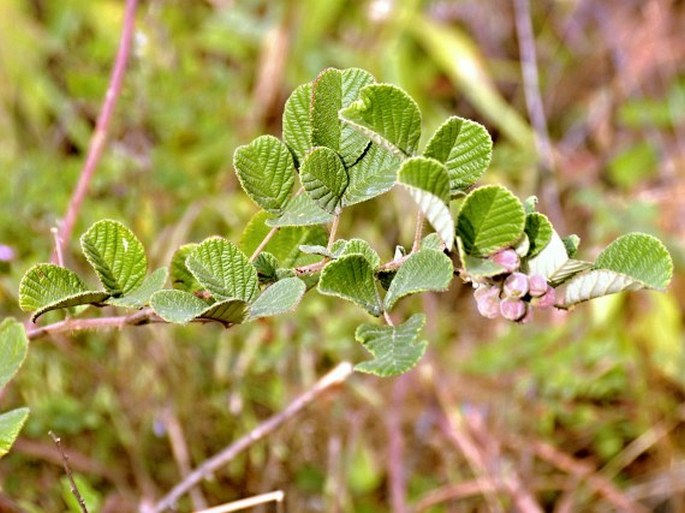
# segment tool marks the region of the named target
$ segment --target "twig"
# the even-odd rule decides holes
[[[61,238],[57,227],[52,227],[50,230],[53,236],[55,257],[56,258],[56,262],[59,266],[64,267],[64,261],[61,243]]]
[[[147,308],[129,315],[121,316],[104,317],[83,319],[75,318],[71,318],[48,325],[27,330],[27,336],[30,340],[34,340],[50,334],[54,334],[75,331],[92,330],[106,328],[122,328],[125,326],[134,326],[146,324],[150,322],[166,322],[159,318],[151,309]]]
[[[331,251],[336,236],[337,230],[339,225],[340,215],[334,215],[331,227],[327,246],[327,250]]]
[[[411,251],[411,253],[415,253],[419,250],[423,232],[424,221],[425,217],[422,211],[419,209],[417,213],[416,222],[415,234]]]
[[[266,420],[251,431],[206,461],[177,485],[151,509],[151,513],[160,513],[174,506],[177,501],[195,485],[212,474],[217,470],[231,461],[238,455],[279,428],[282,424],[297,414],[327,390],[346,381],[352,375],[353,367],[349,362],[343,362],[337,366],[330,372],[324,376],[311,388],[296,398],[282,411]]]
[[[73,478],[73,475],[69,465],[69,457],[64,451],[61,445],[61,439],[51,431],[49,431],[49,435],[52,439],[57,447],[62,457],[63,465],[66,474],[70,484],[71,491],[75,498],[76,498],[82,512],[84,513],[88,513],[88,510],[84,501]]]
[[[283,502],[285,495],[283,491],[279,490],[277,491],[271,492],[228,503],[215,507],[195,512],[196,513],[229,513],[249,508],[270,502],[275,502],[279,505],[279,509]]]
[[[391,398],[386,420],[386,429],[388,437],[388,453],[387,458],[388,482],[391,510],[395,513],[408,513],[406,497],[406,481],[404,455],[404,439],[401,427],[401,412],[404,405],[410,378],[410,374],[404,374],[397,379],[393,385]]]
[[[264,249],[279,229],[279,227],[272,227],[271,229],[264,238],[258,246],[250,257],[248,262],[253,262],[257,257]]]
[[[540,91],[536,51],[530,9],[530,0],[514,0],[514,7],[516,28],[523,78],[525,100],[529,117],[535,133],[535,139],[540,161],[540,167],[539,184],[542,196],[549,215],[558,231],[564,232],[564,222],[559,201],[559,192],[553,175],[554,163],[553,149],[550,138]]]
[[[91,179],[103,153],[112,115],[122,88],[123,80],[132,44],[135,21],[135,15],[137,0],[126,0],[124,18],[118,51],[103,105],[97,121],[95,130],[91,138],[88,153],[75,190],[72,195],[65,217],[63,221],[52,261],[56,261],[59,254],[63,252],[70,239],[83,201],[86,195]]]

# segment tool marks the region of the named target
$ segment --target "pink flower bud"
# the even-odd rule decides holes
[[[498,252],[491,256],[490,259],[491,261],[500,265],[505,268],[506,271],[511,272],[515,271],[519,268],[520,260],[518,254],[512,249],[506,249]]]
[[[548,289],[548,285],[546,279],[541,274],[536,274],[529,277],[529,292],[532,297],[539,297],[546,293]]]
[[[503,290],[505,295],[509,298],[519,298],[524,296],[529,291],[529,282],[528,278],[525,274],[518,272],[514,272],[508,276],[504,283]]]
[[[517,321],[521,319],[525,316],[527,307],[523,300],[506,298],[500,302],[500,311],[503,317],[509,320],[513,321]]]
[[[500,311],[499,302],[499,297],[500,291],[498,287],[483,285],[474,291],[474,295],[479,313],[484,317],[492,320],[498,316]]]
[[[532,305],[538,308],[548,308],[554,306],[556,299],[556,294],[555,289],[550,286],[548,286],[547,290],[542,296],[534,298],[530,301]]]
[[[526,312],[523,317],[516,321],[517,322],[521,324],[525,324],[531,321],[533,317],[533,308],[529,306],[526,308]]]
[[[0,244],[0,262],[9,262],[15,259],[15,252],[13,248],[7,245]]]

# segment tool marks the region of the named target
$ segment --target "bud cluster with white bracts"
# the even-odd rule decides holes
[[[555,290],[542,275],[537,274],[529,276],[519,271],[520,263],[519,257],[513,249],[506,249],[495,254],[490,259],[507,270],[503,273],[491,278],[484,283],[480,283],[474,292],[478,310],[482,316],[491,319],[501,316],[509,320],[521,323],[528,322],[532,317],[532,309],[537,308],[548,308],[554,305],[556,299]]]

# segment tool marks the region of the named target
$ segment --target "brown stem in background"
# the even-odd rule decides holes
[[[529,118],[534,131],[539,160],[540,171],[538,184],[545,207],[552,222],[561,233],[565,232],[565,224],[559,198],[559,193],[554,174],[554,157],[553,148],[550,138],[540,90],[536,51],[531,16],[529,0],[513,0],[517,35],[522,70],[525,99]]]
[[[149,513],[160,513],[173,507],[181,497],[200,482],[231,461],[238,455],[279,428],[282,424],[297,414],[331,387],[344,383],[353,373],[352,365],[346,361],[337,366],[330,372],[324,376],[309,389],[295,399],[281,412],[272,416],[245,435],[206,461],[177,485],[151,509]]]
[[[408,513],[406,497],[406,489],[407,483],[404,458],[404,439],[401,427],[402,409],[406,398],[410,375],[405,373],[394,381],[393,385],[390,407],[387,413],[386,428],[388,436],[388,457],[387,461],[388,477],[388,487],[391,509],[394,513]]]
[[[103,105],[90,141],[88,153],[76,187],[73,193],[64,219],[57,238],[55,251],[52,257],[52,263],[56,262],[59,254],[63,254],[66,246],[69,242],[84,199],[94,172],[101,158],[104,149],[112,115],[122,88],[123,80],[132,44],[135,21],[135,15],[137,0],[126,0],[123,26],[118,51]]]
[[[71,491],[78,503],[80,508],[83,513],[88,513],[88,510],[84,501],[73,478],[73,475],[69,463],[69,457],[64,451],[61,445],[61,439],[51,431],[49,431],[49,435],[57,447],[62,457],[63,465],[66,475],[70,484]]]

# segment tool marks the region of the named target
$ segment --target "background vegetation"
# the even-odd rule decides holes
[[[685,337],[683,328],[685,300],[685,8],[678,0],[535,1],[531,12],[550,147],[537,152],[525,95],[515,1],[149,0],[139,6],[134,49],[106,151],[77,224],[76,234],[105,216],[128,224],[151,250],[151,268],[168,263],[175,247],[217,233],[236,241],[255,208],[239,188],[230,164],[234,148],[262,133],[279,134],[283,102],[295,85],[311,80],[324,66],[362,67],[405,88],[420,103],[427,135],[448,115],[458,114],[484,122],[495,138],[495,158],[485,181],[505,183],[522,197],[535,192],[559,229],[580,234],[587,252],[628,231],[639,230],[661,236],[674,257],[676,276],[669,293],[621,294],[581,306],[570,314],[555,312],[523,327],[479,318],[469,289],[457,284],[445,294],[427,296],[412,306],[427,311],[429,352],[421,365],[406,376],[389,380],[357,375],[201,485],[205,501],[212,505],[276,489],[286,491],[287,512],[432,512],[511,511],[530,495],[547,511],[640,511],[644,511],[685,512]],[[337,362],[365,358],[351,331],[364,315],[338,300],[307,296],[296,314],[224,331],[215,327],[145,327],[34,340],[25,365],[0,399],[3,410],[27,404],[32,413],[20,440],[0,464],[0,509],[11,511],[77,511],[48,430],[61,434],[79,483],[94,512],[132,511],[159,498],[180,479],[186,465],[194,467],[285,405]],[[17,308],[18,279],[31,264],[48,259],[54,245],[49,231],[62,217],[79,174],[109,77],[121,29],[123,2],[108,0],[2,0],[0,7],[0,240],[15,255],[0,263],[0,316],[26,317]],[[396,194],[349,209],[340,228],[341,236],[363,235],[390,258],[395,245],[412,241],[414,215],[406,216],[406,197]],[[86,265],[71,251],[65,257],[74,269]]]

